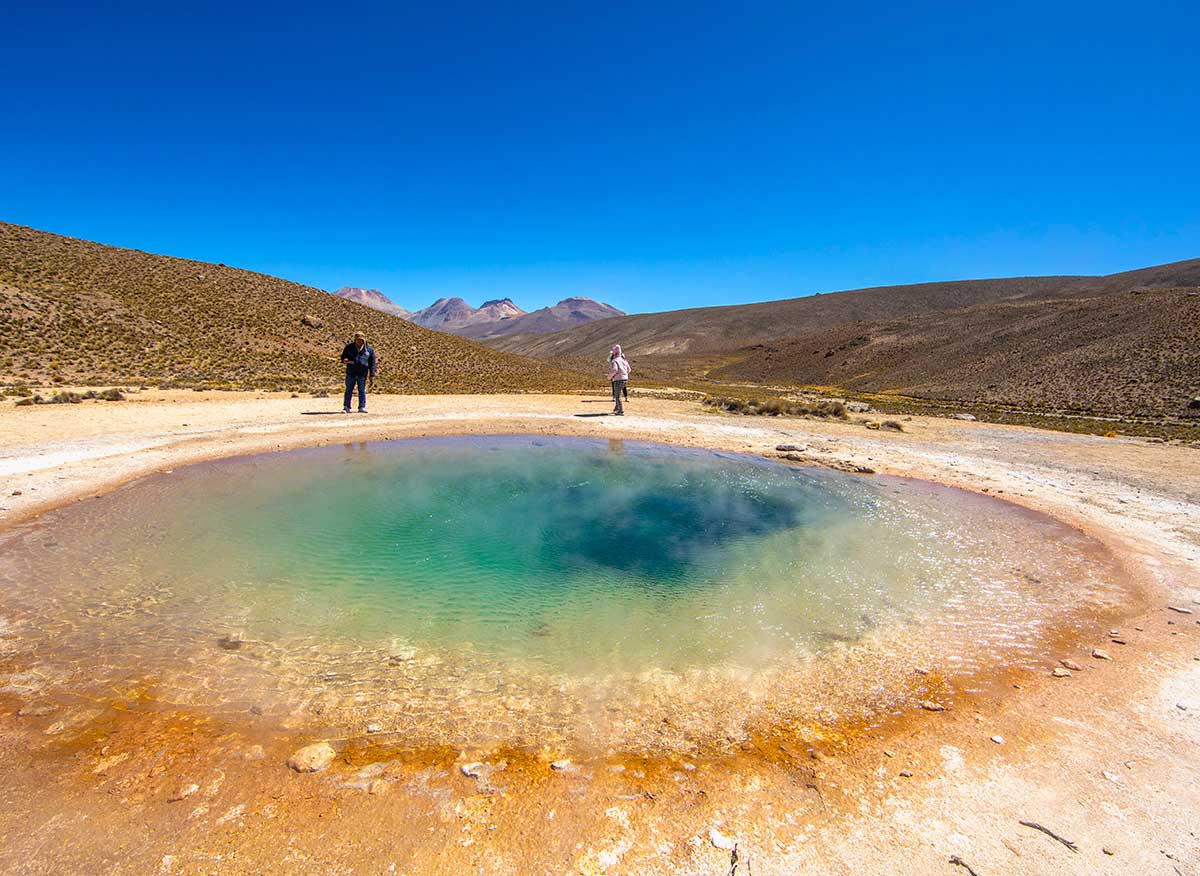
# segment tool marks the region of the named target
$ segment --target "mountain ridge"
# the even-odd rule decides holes
[[[353,330],[363,330],[381,358],[377,385],[381,391],[413,393],[559,391],[594,385],[596,381],[538,361],[484,347],[469,340],[437,332],[324,291],[264,274],[219,265],[116,247],[0,222],[0,383],[148,383],[236,389],[330,390],[340,386],[343,373],[337,357]]]
[[[1107,275],[1000,278],[865,288],[782,300],[625,316],[544,335],[525,334],[483,339],[493,347],[579,368],[595,367],[615,341],[621,343],[644,377],[825,386],[868,392],[893,392],[919,397],[1146,416],[1190,416],[1187,401],[1200,387],[1200,258]]]

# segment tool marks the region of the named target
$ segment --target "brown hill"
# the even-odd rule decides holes
[[[479,340],[499,338],[519,334],[548,334],[595,321],[625,315],[621,311],[607,304],[584,297],[571,297],[563,300],[554,305],[499,321],[485,322],[465,327],[455,333]]]
[[[354,287],[342,287],[331,294],[362,304],[385,313],[411,320],[412,315],[409,311],[393,302],[379,290]]]
[[[984,401],[1035,408],[1160,416],[1186,413],[1188,397],[1200,391],[1200,259],[1100,277],[1051,277],[966,281],[868,289],[755,304],[626,316],[546,336],[516,336],[488,341],[496,347],[594,370],[613,342],[621,342],[642,376],[833,386],[862,391],[886,391],[931,398]]]
[[[587,383],[580,375],[424,328],[317,289],[249,271],[102,245],[0,222],[0,380],[109,383],[144,382],[291,389],[329,388],[338,384],[342,373],[337,354],[354,329],[363,329],[380,355],[379,389],[403,392],[472,392],[573,389]]]

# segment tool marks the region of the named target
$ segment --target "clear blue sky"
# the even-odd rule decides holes
[[[19,4],[5,9],[0,98],[0,219],[103,242],[251,268],[330,289],[343,285],[376,286],[410,309],[456,293],[475,303],[508,294],[528,309],[581,293],[634,312],[768,299],[860,286],[968,277],[1107,272],[1200,256],[1200,10],[1198,2],[945,4],[693,3],[263,4]]]

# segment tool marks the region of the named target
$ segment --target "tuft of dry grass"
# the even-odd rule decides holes
[[[733,413],[745,415],[772,416],[801,416],[844,419],[848,416],[845,404],[839,400],[797,401],[773,398],[762,401],[755,399],[748,400],[725,396],[707,396],[701,401],[702,405]]]

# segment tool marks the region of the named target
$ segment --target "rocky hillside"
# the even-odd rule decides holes
[[[1047,277],[970,281],[874,288],[747,305],[624,316],[549,335],[500,337],[489,341],[493,346],[585,369],[602,361],[612,343],[620,341],[642,376],[818,386],[1084,413],[1165,417],[1194,415],[1187,401],[1200,392],[1200,259],[1100,277]]]
[[[331,294],[365,305],[379,311],[403,318],[409,319],[413,316],[409,311],[393,302],[378,290],[353,287],[342,287]]]
[[[340,349],[356,328],[364,331],[380,355],[379,389],[400,392],[469,392],[565,390],[587,385],[587,378],[529,359],[500,352],[418,325],[310,287],[245,270],[102,245],[0,222],[0,382],[139,383],[304,390],[337,389],[341,380]]]
[[[621,311],[610,305],[584,297],[573,297],[562,300],[555,305],[499,322],[483,322],[470,325],[456,333],[479,340],[489,340],[521,334],[538,335],[553,333],[599,320],[625,315]]]

